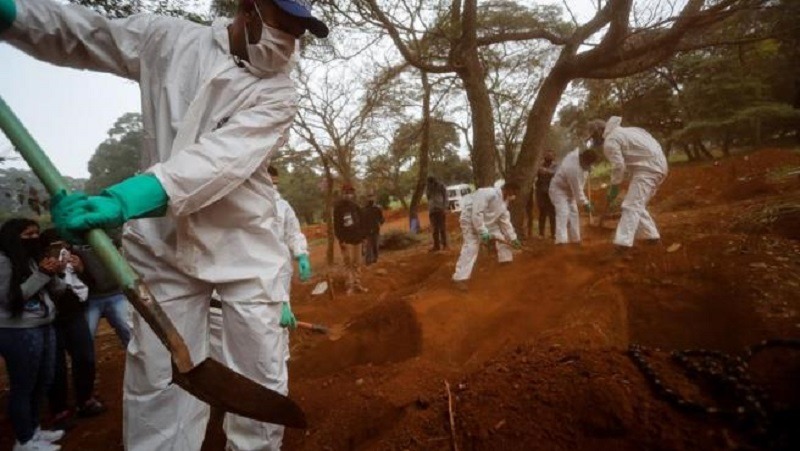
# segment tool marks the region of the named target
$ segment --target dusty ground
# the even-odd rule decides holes
[[[306,431],[287,431],[284,450],[445,450],[452,446],[445,379],[451,386],[456,440],[461,450],[594,449],[764,449],[769,445],[754,440],[751,427],[702,414],[683,414],[655,396],[641,372],[631,362],[624,351],[633,342],[659,349],[647,353],[661,379],[687,398],[714,405],[707,387],[695,384],[667,359],[669,349],[704,348],[736,353],[765,338],[800,338],[800,218],[777,207],[800,203],[800,175],[790,173],[800,168],[800,153],[773,149],[710,163],[674,167],[651,208],[663,232],[662,246],[639,246],[629,258],[612,258],[611,229],[585,228],[584,246],[557,248],[545,240],[531,240],[510,265],[500,266],[486,250],[481,253],[468,294],[452,289],[449,279],[457,256],[458,236],[455,217],[449,221],[454,247],[447,253],[427,254],[428,238],[412,249],[382,254],[380,262],[364,273],[369,294],[343,297],[339,279],[335,298],[309,296],[314,283],[295,286],[295,312],[300,319],[332,325],[349,325],[337,342],[301,330],[292,336],[291,394],[306,411],[310,426]],[[101,335],[98,392],[111,408],[103,417],[80,421],[63,443],[66,450],[120,450],[122,350],[107,327]],[[784,424],[796,424],[800,396],[796,382],[800,376],[800,350],[774,349],[757,355],[750,363],[755,383],[763,385],[782,410]],[[210,426],[204,449],[222,450],[223,438],[217,417]],[[10,448],[8,420],[0,413],[0,449]],[[775,428],[772,445],[793,448],[783,428]],[[321,247],[315,256],[317,273],[324,273]]]

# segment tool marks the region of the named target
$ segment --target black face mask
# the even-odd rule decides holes
[[[38,259],[42,254],[42,246],[40,240],[37,238],[22,238],[21,241],[22,247],[26,252],[29,258],[34,259]]]

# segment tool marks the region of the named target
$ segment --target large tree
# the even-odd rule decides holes
[[[754,31],[759,27],[740,27],[735,35],[718,33],[727,22],[736,18],[750,19],[746,14],[767,4],[768,0],[690,0],[680,3],[670,1],[598,0],[598,10],[590,20],[580,23],[574,16],[572,24],[564,24],[554,9],[542,7],[528,8],[506,1],[489,2],[479,6],[477,0],[427,1],[402,0],[398,1],[356,0],[354,4],[364,20],[385,30],[408,64],[430,73],[455,73],[461,80],[469,102],[472,123],[473,147],[471,152],[476,181],[479,186],[488,186],[494,179],[496,143],[494,117],[482,59],[482,48],[514,42],[536,40],[547,42],[558,50],[557,57],[544,78],[527,117],[519,154],[507,177],[522,184],[524,200],[530,191],[554,114],[566,89],[574,79],[607,79],[627,76],[650,69],[678,52],[738,40]],[[516,223],[523,217],[524,202],[516,202],[512,207]],[[497,21],[490,18],[505,11],[515,12],[508,20]]]
[[[141,116],[137,113],[127,113],[118,119],[108,132],[108,138],[102,143],[98,147],[88,163],[90,177],[86,185],[87,192],[94,194],[106,187],[122,181],[127,178],[136,174],[140,168],[140,152],[143,134]]]

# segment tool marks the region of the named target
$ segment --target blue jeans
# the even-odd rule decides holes
[[[114,330],[121,341],[124,348],[126,349],[131,336],[130,329],[126,320],[127,314],[127,300],[123,294],[119,293],[113,295],[98,297],[91,297],[87,300],[86,319],[92,336],[94,338],[100,317],[105,317]]]
[[[9,401],[9,414],[17,441],[25,444],[32,438],[39,425],[39,411],[42,401],[52,380],[55,355],[55,334],[51,325],[32,328],[0,328],[0,355],[5,361],[10,386]]]

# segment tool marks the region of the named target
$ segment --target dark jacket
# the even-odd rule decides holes
[[[361,208],[353,201],[349,199],[342,199],[335,204],[333,213],[334,221],[334,229],[335,235],[338,241],[348,244],[359,244],[366,236],[366,232]]]
[[[428,201],[428,205],[429,211],[446,211],[448,207],[448,195],[446,186],[438,180],[429,180],[426,187],[426,197]]]
[[[81,277],[89,289],[89,297],[103,297],[121,293],[120,287],[92,249],[88,246],[76,246],[72,249],[83,261],[85,270]]]
[[[370,202],[363,208],[362,213],[365,231],[368,235],[375,234],[379,234],[381,225],[384,224],[385,220],[381,208],[377,206],[374,202]]]
[[[544,166],[544,164],[540,167],[535,184],[536,192],[537,197],[549,199],[549,187],[558,166],[554,162],[549,166]]]

